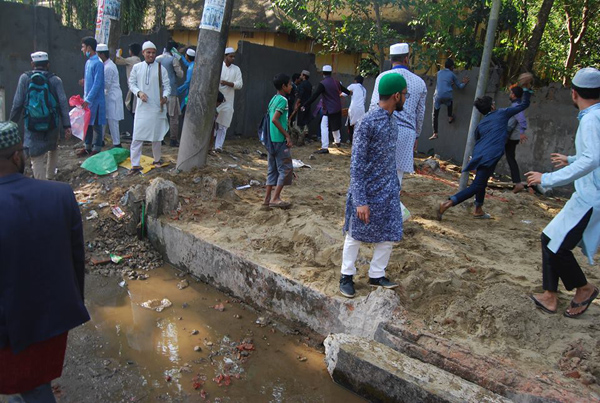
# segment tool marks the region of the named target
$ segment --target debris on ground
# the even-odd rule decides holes
[[[170,300],[166,298],[162,299],[163,300],[155,299],[149,300],[145,302],[141,303],[141,306],[148,309],[153,310],[157,312],[161,312],[165,309],[171,306],[172,306],[172,304]]]
[[[187,279],[184,279],[179,282],[178,281],[177,288],[180,290],[182,290],[188,287],[189,285],[189,283]]]

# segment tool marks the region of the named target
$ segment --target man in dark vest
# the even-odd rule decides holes
[[[79,208],[72,190],[68,184],[57,182],[36,180],[23,176],[25,165],[24,149],[16,124],[12,122],[0,122],[0,239],[0,394],[19,394],[27,402],[55,402],[50,382],[61,375],[66,348],[68,331],[88,321],[89,316],[84,304],[84,245],[82,223]]]
[[[332,67],[329,65],[324,65],[322,71],[324,78],[319,84],[316,90],[308,101],[304,102],[302,106],[302,111],[309,107],[321,94],[323,102],[323,120],[321,126],[321,149],[315,152],[319,154],[325,154],[329,153],[328,149],[329,145],[329,129],[332,132],[336,146],[341,147],[341,137],[340,133],[342,117],[341,113],[342,107],[340,95],[343,92],[350,96],[353,93],[332,77]]]

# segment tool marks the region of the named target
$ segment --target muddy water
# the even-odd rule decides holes
[[[137,365],[142,375],[149,400],[203,401],[252,402],[358,402],[365,401],[332,382],[325,367],[323,354],[307,346],[302,336],[284,334],[272,324],[265,325],[257,313],[210,287],[185,276],[190,285],[181,290],[176,286],[182,279],[174,269],[166,267],[149,272],[151,277],[144,281],[128,281],[125,290],[117,295],[111,293],[87,302],[94,326],[110,341],[104,352],[125,365]],[[140,307],[146,300],[169,298],[173,305],[159,312]]]

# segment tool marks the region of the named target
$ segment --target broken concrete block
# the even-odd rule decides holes
[[[329,373],[335,382],[374,402],[509,402],[511,401],[490,391],[429,364],[411,358],[390,348],[372,340],[346,334],[330,334],[325,341],[326,356],[325,360]]]
[[[132,235],[136,235],[137,231],[137,227],[141,220],[142,203],[146,197],[145,187],[141,185],[135,185],[128,190],[122,198],[120,202],[122,206],[126,209],[129,214],[128,221],[125,227],[127,234]]]
[[[175,213],[178,208],[179,203],[178,196],[178,190],[176,186],[173,182],[161,178],[157,178],[152,181],[150,185],[146,190],[146,211],[147,215],[155,218],[161,215],[169,215]]]

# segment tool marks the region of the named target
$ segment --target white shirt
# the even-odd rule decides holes
[[[104,76],[105,100],[106,118],[119,121],[124,119],[124,113],[123,98],[119,80],[118,70],[115,64],[111,59],[107,59],[104,63]]]
[[[223,62],[220,80],[231,82],[235,85],[232,87],[224,85],[219,85],[219,91],[224,94],[225,101],[217,108],[218,114],[216,122],[222,126],[227,128],[230,127],[234,111],[235,90],[241,89],[243,85],[242,75],[239,67],[233,64],[231,64],[228,68],[224,62]]]
[[[378,107],[379,97],[378,87],[381,77],[387,74],[401,74],[405,79],[407,83],[407,90],[408,96],[401,112],[394,112],[394,116],[398,119],[398,123],[400,132],[396,149],[396,160],[397,170],[404,172],[414,172],[414,161],[413,157],[414,143],[419,136],[421,132],[425,114],[425,103],[427,95],[427,87],[424,81],[417,75],[404,68],[396,68],[382,73],[377,77],[371,101],[370,108]],[[411,144],[403,144],[408,141]]]
[[[161,107],[160,102],[161,96],[168,97],[171,92],[170,84],[168,74],[166,68],[160,68],[162,79],[163,90],[161,95],[159,91],[159,68],[160,64],[156,62],[149,64],[144,61],[134,65],[128,82],[130,91],[136,96],[140,91],[144,93],[148,96],[148,102],[143,102],[138,96],[136,107],[136,111],[134,119],[133,139],[143,141],[162,141],[169,128],[167,117],[167,106],[166,104]]]
[[[357,83],[353,83],[346,88],[352,92],[351,101],[348,112],[348,118],[351,125],[356,125],[362,118],[365,114],[365,104],[366,100],[367,92],[365,88],[362,84]]]
[[[554,172],[543,174],[541,183],[542,187],[550,187],[562,186],[574,182],[576,190],[560,212],[548,225],[543,231],[550,239],[548,247],[552,252],[556,253],[562,244],[566,236],[573,227],[578,224],[588,211],[593,208],[593,210],[589,223],[584,231],[581,244],[584,254],[588,257],[590,264],[593,264],[593,258],[600,245],[600,104],[595,104],[580,112],[578,116],[580,122],[575,139],[576,156],[568,156],[568,165]]]

